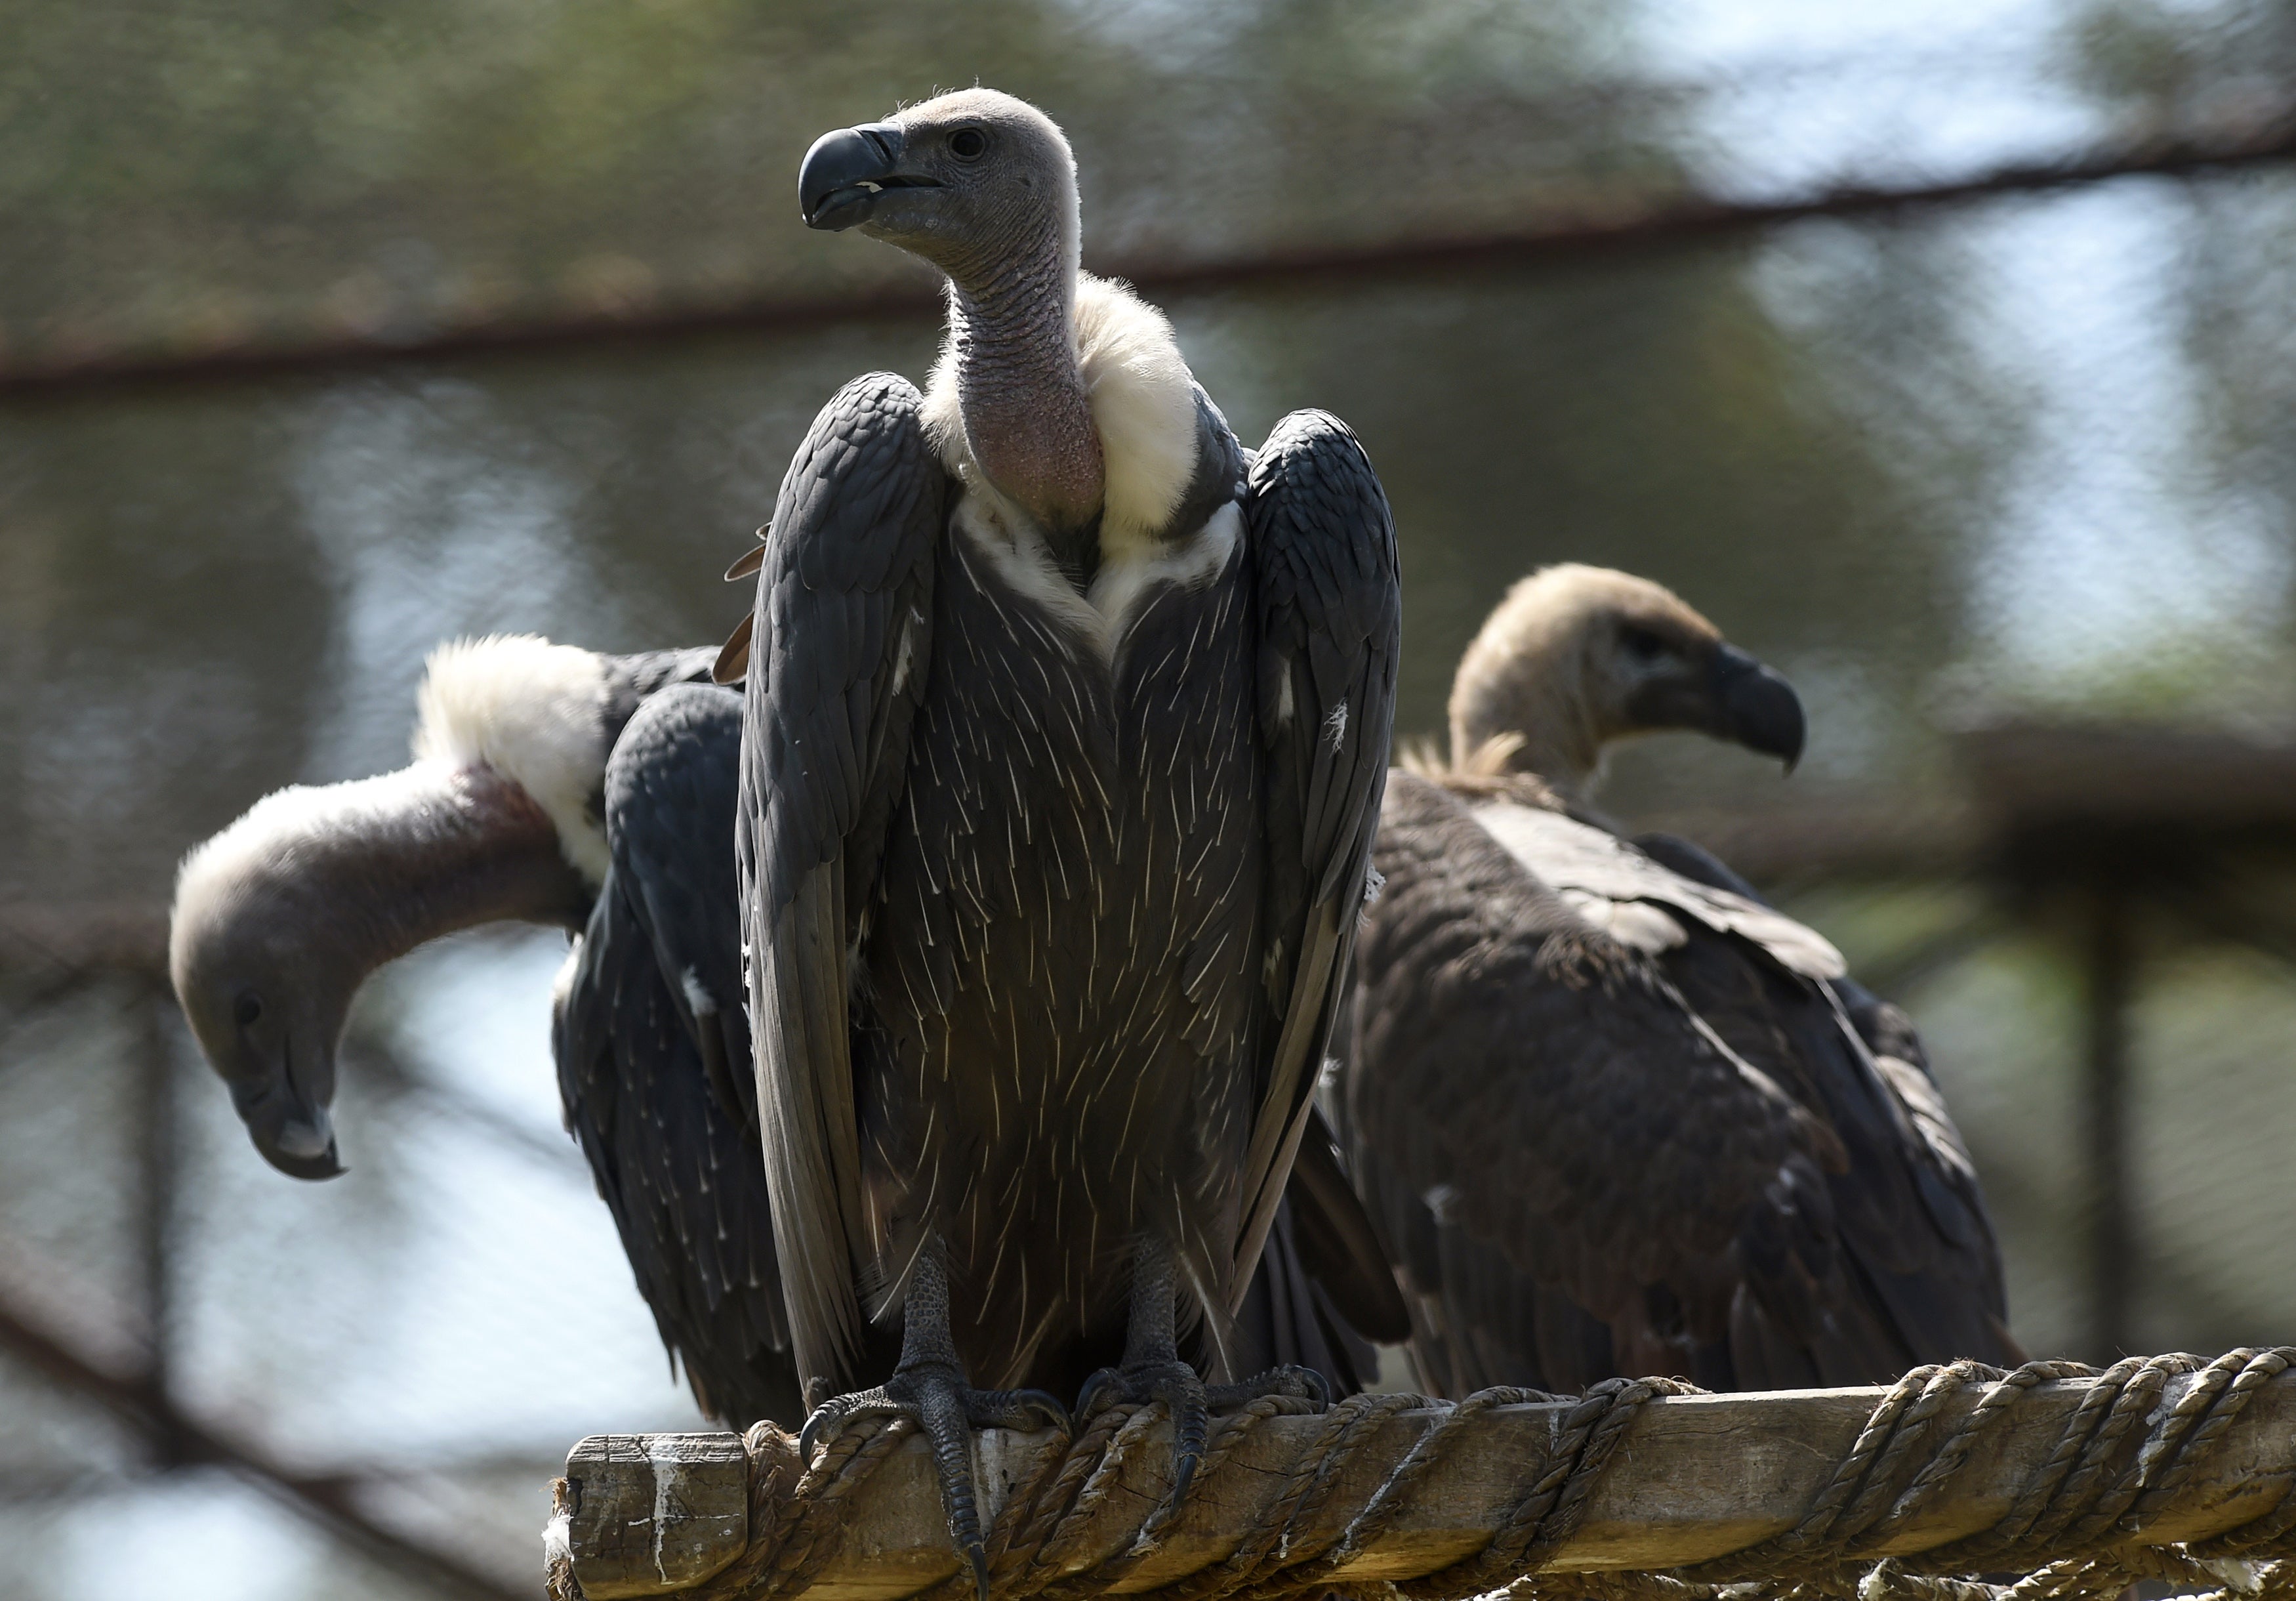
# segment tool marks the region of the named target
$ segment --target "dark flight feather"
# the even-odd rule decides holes
[[[738,772],[740,697],[726,690],[688,684],[653,694],[628,721],[607,766],[603,805],[611,864],[578,946],[553,1024],[565,1115],[615,1221],[641,1293],[704,1409],[738,1426],[765,1416],[792,1424],[802,1414],[755,1137],[746,1130],[750,1042],[738,974],[738,911],[730,858]]]
[[[906,738],[925,675],[899,670],[904,651],[917,666],[929,660],[933,559],[949,485],[922,436],[919,392],[898,376],[876,373],[849,382],[820,414],[786,472],[765,546],[754,617],[768,647],[748,672],[737,845],[751,961],[749,990],[758,1059],[758,1107],[799,1367],[809,1375],[842,1372],[863,1336],[863,1320],[853,1263],[870,1260],[847,1023],[849,908],[867,903],[882,828],[906,773]]]
[[[1384,494],[1361,446],[1342,423],[1321,411],[1300,411],[1283,418],[1251,463],[1245,501],[1259,619],[1258,718],[1268,756],[1265,826],[1270,841],[1300,840],[1298,854],[1271,851],[1263,891],[1267,937],[1274,942],[1266,986],[1276,1031],[1244,1169],[1244,1217],[1226,1282],[1231,1306],[1242,1293],[1298,1152],[1351,956],[1386,775],[1399,640],[1399,579],[1393,523]]]

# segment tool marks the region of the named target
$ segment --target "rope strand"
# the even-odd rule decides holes
[[[2110,1601],[2134,1582],[2153,1581],[2200,1601],[2296,1601],[2296,1462],[2270,1458],[2278,1495],[2243,1526],[2185,1546],[2144,1544],[2144,1531],[2176,1519],[2240,1433],[2236,1424],[2255,1397],[2296,1367],[2296,1348],[2235,1349],[2206,1364],[2185,1354],[2125,1359],[2102,1373],[2070,1362],[2030,1362],[2008,1374],[1968,1360],[1913,1369],[1883,1395],[1802,1516],[1783,1532],[1727,1556],[1661,1572],[1550,1573],[1542,1570],[1580,1526],[1637,1416],[1655,1399],[1702,1392],[1676,1379],[1609,1380],[1575,1399],[1498,1387],[1451,1405],[1410,1395],[1354,1396],[1327,1409],[1271,1497],[1266,1460],[1247,1461],[1243,1447],[1271,1418],[1306,1411],[1306,1401],[1267,1397],[1218,1421],[1185,1506],[1117,1494],[1132,1462],[1156,1450],[1163,1406],[1111,1406],[1041,1454],[999,1507],[986,1537],[992,1601],[1084,1601],[1134,1577],[1198,1501],[1261,1508],[1218,1560],[1140,1594],[1144,1601],[1288,1601],[1332,1592],[1365,1600],[1447,1601],[1497,1591],[1510,1601]],[[852,1496],[916,1429],[898,1416],[855,1424],[802,1463],[791,1437],[762,1423],[749,1432],[749,1541],[742,1555],[710,1580],[680,1593],[699,1601],[783,1601],[809,1588],[845,1548]],[[1982,1451],[2040,1385],[2078,1377],[2092,1381],[2045,1458],[2017,1483],[2007,1510],[1989,1528],[1912,1556],[1882,1556],[1913,1522],[1948,1500]],[[1417,1577],[1351,1585],[1343,1575],[1464,1463],[1508,1462],[1515,1483],[1481,1548]],[[1570,1400],[1546,1449],[1496,1448],[1503,1408]],[[1382,1472],[1379,1443],[1399,1416],[1439,1413]],[[970,1601],[972,1575],[962,1567],[914,1601]],[[554,1561],[548,1579],[556,1601],[578,1601],[572,1565]],[[1981,1384],[1977,1400],[1948,1428],[1956,1397]],[[1977,1576],[2022,1574],[2006,1584]]]

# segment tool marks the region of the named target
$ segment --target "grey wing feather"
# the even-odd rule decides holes
[[[1924,1341],[1918,1348],[2014,1355],[2017,1344],[2006,1331],[2003,1270],[1997,1237],[1973,1162],[1944,1101],[1913,1022],[1899,1007],[1880,999],[1850,977],[1826,983],[1857,1049],[1844,1055],[1865,1063],[1895,1103],[1891,1143],[1912,1166],[1921,1206],[1945,1247],[1937,1266],[1964,1286],[1962,1293],[1939,1294],[1933,1278],[1903,1287],[1886,1268],[1877,1269],[1876,1294],[1892,1301],[1900,1322]],[[1660,833],[1637,836],[1634,842],[1645,854],[1678,873],[1762,905],[1756,889],[1695,843]],[[1853,1251],[1861,1250],[1860,1227],[1870,1215],[1854,1205],[1844,1213]],[[1840,1101],[1843,1087],[1827,1082],[1817,1087],[1828,1102]],[[1942,1311],[1946,1326],[1925,1329]]]
[[[708,1067],[706,1044],[727,1035],[717,1010],[739,1014],[737,912],[731,861],[740,719],[740,698],[724,691],[678,687],[652,697],[629,721],[605,772],[603,816],[611,854],[607,876],[575,956],[554,1018],[554,1045],[566,1117],[614,1219],[640,1291],[705,1410],[739,1427],[761,1416],[794,1423],[801,1409],[775,1252],[767,1185],[739,1102],[729,1104]]]
[[[754,1141],[758,1114],[740,961],[740,907],[732,853],[738,793],[742,697],[703,682],[682,681],[655,694],[632,721],[608,767],[604,790],[610,845],[618,875],[670,985],[671,999],[708,1068],[710,1084],[726,1114]]]
[[[604,657],[606,686],[605,736],[609,753],[636,710],[660,692],[680,684],[709,684],[716,652],[707,647],[692,647]]]
[[[1681,943],[1638,907],[1659,907],[1757,944],[1788,970],[1812,980],[1839,979],[1847,970],[1840,951],[1812,929],[1735,891],[1684,876],[1613,833],[1557,812],[1505,800],[1476,806],[1476,819],[1531,872],[1557,891],[1581,917],[1647,955]]]
[[[1306,410],[1283,418],[1250,464],[1245,507],[1259,632],[1259,723],[1267,756],[1267,833],[1270,844],[1263,917],[1273,1047],[1246,1156],[1241,1229],[1226,1295],[1232,1309],[1244,1293],[1300,1145],[1366,895],[1372,847],[1387,769],[1399,639],[1399,581],[1393,523],[1383,491],[1359,442],[1335,417]]]
[[[1687,1371],[1707,1382],[1646,1305],[1644,1285],[1666,1285],[1694,1346],[1718,1342],[1730,1304],[1732,1246],[1748,1210],[1781,1205],[1794,1221],[1827,1156],[1826,1135],[1770,1080],[1715,1049],[1650,957],[1604,937],[1499,842],[1459,800],[1423,780],[1398,774],[1389,786],[1378,861],[1388,883],[1363,944],[1347,1100],[1357,1175],[1399,1260],[1452,1375],[1560,1388],[1609,1375],[1573,1366],[1606,1350],[1633,1371]],[[1594,1340],[1543,1304],[1555,1290],[1612,1333]],[[1791,1290],[1805,1277],[1799,1252],[1789,1250],[1775,1276]]]
[[[873,885],[886,820],[901,788],[910,720],[929,668],[933,564],[949,483],[923,438],[919,393],[902,378],[876,373],[849,383],[819,415],[783,479],[760,567],[745,700],[738,842],[758,1113],[794,1344],[804,1377],[841,1379],[862,1328],[855,1263],[868,1255],[868,1219],[864,1216],[847,1007],[855,918]]]

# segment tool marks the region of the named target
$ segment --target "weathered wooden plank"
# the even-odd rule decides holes
[[[1652,1402],[1635,1421],[1578,1530],[1554,1564],[1565,1572],[1665,1567],[1730,1554],[1792,1526],[1849,1449],[1883,1390],[1851,1389],[1669,1398]],[[1396,1521],[1339,1578],[1393,1579],[1426,1572],[1480,1549],[1518,1486],[1546,1462],[1570,1406],[1546,1404],[1496,1409],[1475,1453],[1444,1458]],[[911,1438],[853,1495],[846,1547],[811,1590],[822,1601],[890,1601],[934,1583],[956,1569],[923,1443]],[[1116,1588],[1128,1593],[1172,1580],[1226,1556],[1270,1506],[1323,1425],[1317,1417],[1278,1417],[1253,1433],[1226,1470],[1201,1480],[1157,1554]],[[2036,1387],[1979,1443],[1951,1496],[1908,1523],[1887,1548],[1891,1555],[1924,1550],[1986,1528],[2006,1512],[2018,1488],[2046,1458],[2089,1383],[2080,1379]],[[2274,1385],[2259,1392],[2218,1452],[2190,1482],[2182,1515],[2147,1532],[2157,1542],[2202,1538],[2253,1518],[2274,1503],[2296,1469],[2296,1385]],[[1077,1553],[1078,1569],[1113,1556],[1168,1489],[1168,1435],[1160,1434],[1134,1459]],[[606,1505],[649,1511],[659,1483],[649,1465],[666,1440],[734,1440],[732,1436],[651,1436],[586,1441],[576,1454]],[[645,1539],[592,1543],[597,1520],[578,1517],[571,1543],[576,1573],[594,1600],[662,1591]],[[1411,1411],[1392,1418],[1341,1475],[1333,1505],[1359,1506],[1439,1414]],[[990,1516],[1051,1445],[1051,1436],[989,1433],[979,1441],[982,1486]],[[693,1551],[692,1572],[714,1572],[740,1552],[739,1533],[683,1535],[676,1548]],[[1980,1392],[1972,1387],[1949,1402],[1936,1438],[1968,1415]],[[2192,1382],[2171,1381],[2164,1406]]]
[[[747,1548],[747,1466],[742,1439],[732,1433],[589,1436],[568,1456],[568,1543],[578,1579],[590,1601],[658,1594],[696,1583],[722,1570]]]

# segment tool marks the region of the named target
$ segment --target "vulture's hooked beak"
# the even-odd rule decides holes
[[[232,1097],[258,1153],[278,1170],[298,1179],[322,1180],[336,1177],[346,1171],[339,1159],[330,1109],[320,1100],[299,1088],[287,1064],[282,1063],[255,1095],[246,1096],[234,1085]]]
[[[882,122],[835,130],[816,139],[801,163],[799,183],[802,217],[808,227],[839,232],[865,221],[874,209],[878,194],[887,188],[936,186],[933,180],[899,171],[906,139],[896,124]]]
[[[1797,694],[1785,678],[1746,652],[1725,643],[1717,653],[1712,670],[1713,696],[1726,727],[1714,731],[1752,751],[1781,759],[1790,775],[1802,753],[1806,731],[1804,712]]]

